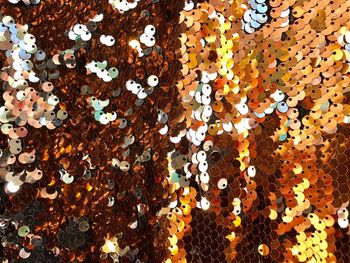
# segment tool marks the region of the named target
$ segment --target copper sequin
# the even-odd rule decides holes
[[[251,0],[184,0],[34,1],[2,0],[0,6],[0,82],[2,89],[0,104],[0,165],[1,193],[0,216],[1,258],[10,262],[312,262],[349,262],[349,215],[350,101],[349,97],[350,29],[350,3],[344,0],[309,1]]]

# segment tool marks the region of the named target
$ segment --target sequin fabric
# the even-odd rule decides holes
[[[345,0],[306,1],[302,0],[196,0],[87,0],[83,1],[63,0],[52,1],[0,0],[0,80],[1,88],[0,111],[0,259],[4,262],[195,262],[349,262],[349,220],[350,92],[350,2]]]

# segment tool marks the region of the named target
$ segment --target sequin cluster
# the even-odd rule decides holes
[[[0,44],[1,83],[3,88],[0,112],[1,132],[1,177],[5,191],[1,196],[0,235],[5,259],[35,262],[334,262],[349,262],[349,194],[350,100],[349,96],[350,28],[350,4],[347,0],[305,1],[258,0],[110,1],[37,1],[29,8],[14,1],[1,5]],[[54,14],[46,20],[48,6]],[[47,23],[52,24],[52,32],[47,30]]]
[[[6,259],[36,262],[82,262],[156,262],[166,256],[167,219],[158,213],[167,202],[168,191],[164,180],[167,174],[167,155],[172,147],[169,143],[169,135],[177,134],[182,122],[182,108],[179,102],[175,82],[177,75],[170,74],[181,69],[175,49],[180,42],[176,34],[171,34],[178,21],[178,16],[168,17],[170,9],[179,15],[180,7],[171,7],[157,1],[138,3],[140,8],[127,15],[125,21],[117,24],[118,29],[107,26],[120,19],[120,13],[106,2],[99,5],[94,1],[47,2],[29,9],[22,5],[0,5],[1,11],[18,19],[17,27],[27,23],[26,29],[38,43],[43,45],[46,52],[38,67],[35,60],[33,69],[38,79],[34,92],[48,79],[52,85],[52,90],[60,99],[56,106],[66,112],[66,119],[54,131],[22,124],[29,130],[25,140],[25,147],[31,155],[25,156],[30,162],[33,154],[30,150],[34,149],[38,157],[33,164],[28,164],[28,173],[38,181],[23,184],[19,187],[9,186],[15,193],[5,193],[1,220],[1,237]],[[44,30],[47,20],[41,18],[48,7],[63,11],[51,17],[50,31]],[[128,42],[137,38],[145,52],[140,58]],[[2,74],[6,73],[12,62],[5,58],[11,53],[0,54]],[[13,166],[3,163],[3,171],[22,172],[23,165],[16,161]],[[69,16],[63,21],[60,16],[68,10],[81,11],[82,17]],[[2,149],[7,151],[8,137],[4,132],[1,138]],[[40,91],[45,96],[40,103],[56,98]],[[128,84],[131,79],[139,85],[128,90]],[[137,26],[130,27],[135,18],[139,19]],[[4,45],[11,47],[6,33]],[[30,15],[29,20],[24,17],[27,11]],[[39,176],[35,172],[35,167],[39,168]],[[5,96],[2,101],[12,101]],[[163,20],[153,14],[161,14]],[[157,32],[170,32],[163,35]],[[11,149],[17,147],[11,143]],[[31,213],[26,212],[29,206]]]
[[[45,127],[49,129],[54,129],[62,124],[68,115],[63,107],[57,107],[59,103],[59,99],[53,94],[54,87],[52,83],[48,81],[51,78],[45,74],[38,75],[33,71],[35,66],[43,62],[46,63],[44,51],[38,49],[35,43],[35,37],[28,32],[28,26],[23,26],[16,24],[14,18],[10,16],[3,16],[0,25],[1,30],[0,34],[1,38],[0,43],[1,50],[5,51],[8,66],[2,69],[1,76],[4,91],[2,96],[5,102],[0,108],[1,114],[1,133],[8,136],[7,147],[2,149],[1,160],[3,168],[1,168],[1,176],[7,182],[5,189],[10,193],[14,193],[18,191],[20,187],[24,182],[33,184],[43,176],[41,170],[37,168],[28,170],[26,166],[33,164],[36,159],[36,149],[27,146],[23,143],[23,139],[27,136],[28,132],[26,124],[36,128]],[[17,162],[25,166],[13,169]]]
[[[182,95],[182,103],[186,109],[186,130],[175,139],[176,143],[187,138],[193,145],[186,156],[177,161],[177,155],[172,155],[170,180],[179,188],[178,197],[190,185],[192,180],[196,181],[197,203],[190,208],[216,212],[211,218],[222,226],[226,237],[231,243],[225,251],[227,261],[248,262],[257,262],[263,259],[280,262],[291,260],[302,262],[335,261],[334,233],[332,227],[348,230],[347,200],[335,203],[334,194],[335,179],[324,171],[321,164],[330,162],[329,154],[324,154],[325,137],[337,132],[338,127],[348,123],[347,78],[348,71],[346,29],[339,27],[348,21],[349,17],[340,11],[347,8],[347,2],[338,2],[336,8],[325,7],[336,3],[300,3],[295,1],[271,1],[267,4],[262,1],[243,3],[236,1],[210,1],[192,4],[188,2],[180,16],[185,31],[181,36],[181,56],[183,78],[178,82],[179,91]],[[186,239],[186,232],[184,240],[195,246],[199,242],[192,238]],[[177,241],[180,250],[188,244]],[[199,254],[200,260],[205,260],[208,254]],[[167,261],[178,262],[173,254]],[[181,200],[176,207],[169,207],[174,210],[181,208]],[[187,228],[192,228],[192,222],[188,221]],[[336,226],[334,222],[336,218],[340,220]],[[270,131],[264,133],[268,126]]]

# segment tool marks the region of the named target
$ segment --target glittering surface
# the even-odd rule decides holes
[[[350,56],[350,2],[345,0],[306,1],[256,0],[180,0],[116,0],[54,1],[0,0],[0,79],[1,89],[0,110],[0,236],[1,242],[0,259],[5,262],[306,262],[350,262],[349,246],[350,128],[349,70]]]

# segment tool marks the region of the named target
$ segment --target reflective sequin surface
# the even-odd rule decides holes
[[[219,262],[349,262],[350,136],[350,2],[345,0],[306,1],[302,0],[102,0],[60,0],[54,1],[0,0],[0,234],[0,259],[4,262]]]

